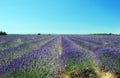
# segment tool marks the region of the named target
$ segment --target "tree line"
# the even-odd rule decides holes
[[[116,34],[110,33],[94,33],[96,34],[92,34],[90,35],[102,36],[120,36],[120,34]]]

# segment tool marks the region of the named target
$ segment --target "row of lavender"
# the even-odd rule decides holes
[[[5,49],[0,51],[0,75],[1,75],[0,78],[58,78],[60,77],[60,73],[64,71],[65,72],[71,77],[69,78],[74,78],[73,75],[71,75],[73,72],[73,70],[84,72],[84,70],[89,69],[90,69],[96,72],[98,71],[98,67],[100,67],[102,69],[119,74],[120,70],[120,64],[119,59],[120,61],[119,39],[120,37],[119,36],[115,37],[103,36],[105,37],[85,36],[42,36],[44,37],[38,36],[34,36],[36,37],[27,37],[27,39],[21,44],[17,46],[11,47],[13,48]],[[78,76],[78,78],[80,77],[85,78],[89,78],[89,76],[87,75],[81,75],[83,76]],[[112,45],[116,43],[118,42],[119,43],[115,46]],[[96,76],[92,76],[90,77],[99,78]],[[25,45],[20,47],[19,48],[20,45]],[[8,41],[10,40],[8,39],[7,39]]]
[[[76,44],[85,49],[89,51],[92,51],[97,57],[97,59],[101,60],[99,61],[100,63],[98,64],[100,68],[110,72],[112,72],[120,75],[120,36],[69,36],[69,40],[70,39],[76,43]]]
[[[0,65],[4,64],[5,63],[10,63],[8,62],[15,58],[19,57],[19,56],[32,50],[39,47],[40,46],[50,40],[49,38],[51,37],[47,36],[43,36],[45,37],[38,36],[38,38],[31,36],[32,39],[27,40],[27,39],[26,35],[24,38],[23,36],[24,40],[26,37],[26,41],[23,43],[21,43],[21,44],[14,47],[2,50],[0,50]],[[23,38],[18,37],[21,39]],[[14,37],[13,35],[12,37]]]
[[[92,51],[88,51],[85,49],[79,46],[67,37],[65,36],[63,36],[62,39],[62,53],[60,57],[61,61],[62,66],[63,64],[63,69],[61,70],[64,70],[70,77],[71,78],[90,78],[94,76],[89,77],[91,76],[87,75],[84,75],[80,76],[80,73],[84,72],[86,69],[91,69],[89,70],[94,71],[94,74],[97,70],[97,66],[99,62],[99,60],[96,56]],[[95,78],[97,78],[96,74],[94,77]],[[76,73],[79,73],[75,75],[72,75]]]
[[[47,42],[43,44],[43,45],[38,48],[31,51],[20,56],[19,57],[12,60],[9,63],[5,64],[4,64],[0,66],[0,70],[1,78],[11,78],[9,77],[18,78],[16,77],[23,78],[53,78],[58,77],[58,73],[61,68],[59,65],[60,65],[58,52],[59,50],[60,44],[59,46],[60,42],[60,37],[53,36],[55,37],[49,37],[49,38],[47,37],[48,40],[43,39],[45,40],[43,41],[47,41]]]
[[[21,45],[22,43],[31,42],[31,41],[39,39],[43,37],[44,36],[30,35],[13,35],[15,36],[11,35],[6,35],[8,36],[0,36],[0,50],[8,49],[14,47]]]

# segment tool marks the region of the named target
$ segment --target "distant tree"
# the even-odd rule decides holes
[[[0,35],[7,35],[7,33],[2,31],[0,31]]]
[[[41,35],[39,32],[38,35]]]
[[[110,34],[106,34],[109,35],[115,35],[111,33],[108,33]]]
[[[50,36],[52,34],[47,34]]]

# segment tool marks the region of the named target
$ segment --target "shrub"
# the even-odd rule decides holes
[[[38,35],[41,35],[39,32]]]
[[[0,31],[0,35],[7,35],[7,33],[2,31]]]

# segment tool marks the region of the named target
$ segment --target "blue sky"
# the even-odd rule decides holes
[[[12,33],[16,34],[17,33],[21,34],[30,33],[37,33],[39,32],[45,34],[49,33],[60,34],[78,34],[97,33],[110,33],[108,32],[115,33],[120,33],[120,0],[0,0],[0,30],[5,31],[8,33]]]

